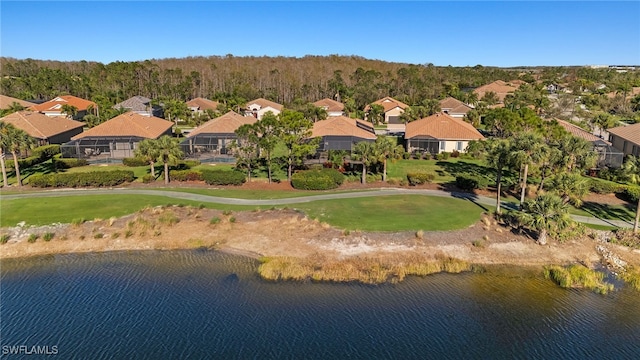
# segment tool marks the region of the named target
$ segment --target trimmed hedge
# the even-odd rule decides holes
[[[171,181],[202,181],[203,179],[202,172],[195,170],[169,170],[169,176]]]
[[[213,170],[202,170],[201,173],[202,178],[207,184],[212,185],[242,185],[246,180],[244,172],[235,171]]]
[[[85,166],[89,165],[88,161],[86,159],[66,158],[61,158],[53,157],[52,162],[55,170],[56,169],[69,169],[69,168]]]
[[[640,186],[632,185],[628,185],[621,194],[626,200],[632,203],[637,203],[639,198],[640,198]]]
[[[36,148],[32,150],[32,156],[35,157],[39,157],[42,159],[47,160],[53,157],[53,156],[61,153],[61,149],[60,145],[54,144],[52,145],[44,145]]]
[[[18,159],[18,164],[21,170],[43,162],[48,159],[43,159],[38,156],[38,157],[31,156],[23,159]],[[5,165],[7,169],[15,169],[15,163],[13,160],[12,153],[7,153],[9,154],[5,154]]]
[[[588,178],[588,184],[590,191],[599,194],[607,194],[620,193],[624,191],[626,187],[625,185],[610,181],[594,178]]]
[[[478,189],[482,190],[486,189],[489,185],[489,180],[483,177],[473,174],[463,173],[456,176],[456,186],[463,190],[473,190]]]
[[[435,178],[435,174],[429,173],[407,173],[407,179],[410,185],[414,186],[427,183],[431,183]]]
[[[296,172],[292,177],[292,186],[297,189],[310,190],[325,190],[334,189],[340,186],[344,181],[344,175],[335,169],[325,168],[327,169],[315,170],[309,170]]]
[[[29,184],[34,187],[91,187],[114,186],[133,181],[135,178],[133,171],[117,170],[113,171],[101,171],[78,173],[63,173],[41,174],[37,174],[28,178]]]
[[[135,167],[146,166],[150,164],[149,162],[142,158],[138,157],[128,157],[130,158],[126,158],[122,159],[123,165],[130,167]]]

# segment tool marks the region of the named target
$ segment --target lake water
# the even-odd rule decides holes
[[[7,354],[10,346],[45,347],[56,350],[59,359],[176,359],[180,358],[343,359],[586,359],[640,359],[640,294],[627,287],[604,296],[585,291],[561,289],[531,270],[512,268],[491,269],[483,274],[442,274],[420,278],[414,277],[395,285],[369,286],[348,284],[268,283],[256,277],[257,262],[251,259],[209,251],[149,252],[59,255],[1,262],[0,321],[2,358],[20,358]]]

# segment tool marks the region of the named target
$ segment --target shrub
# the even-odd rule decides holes
[[[450,156],[453,158],[457,158],[460,157],[460,152],[456,150],[454,150],[451,154]]]
[[[88,161],[84,159],[68,158],[53,158],[52,161],[55,169],[69,169],[69,168],[85,166],[89,165]]]
[[[170,181],[202,181],[203,177],[202,172],[195,170],[190,170],[169,170]]]
[[[325,190],[334,189],[340,186],[345,181],[344,175],[335,169],[325,168],[327,169],[300,171],[292,175],[292,186],[297,189],[312,190]]]
[[[6,244],[10,238],[10,235],[6,234],[2,234],[0,237],[0,244]]]
[[[369,183],[377,182],[382,181],[382,174],[367,174],[366,177],[366,181]]]
[[[33,156],[21,159],[18,160],[18,164],[21,169],[27,168],[40,163],[47,160],[43,160],[39,157],[38,157]],[[5,165],[7,169],[12,169],[16,166],[13,160],[7,161],[5,159]]]
[[[408,173],[407,176],[408,183],[413,186],[427,183],[431,183],[435,178],[435,174],[429,173]]]
[[[589,178],[588,184],[590,191],[599,194],[607,194],[620,193],[624,191],[625,185],[624,185],[610,181],[602,180],[595,178]]]
[[[113,186],[119,185],[126,182],[130,182],[135,179],[133,171],[117,170],[113,171],[100,171],[80,173],[66,173],[38,174],[34,175],[29,178],[29,185],[36,187],[90,187]]]
[[[436,155],[436,157],[437,160],[445,160],[449,159],[449,158],[451,154],[447,152],[442,152]]]
[[[94,235],[94,239],[102,239],[104,236],[104,234],[102,233],[97,233]]]
[[[230,210],[224,210],[223,213],[223,215],[227,216],[232,214],[232,211]]]
[[[425,160],[431,160],[432,158],[432,154],[428,152],[424,152],[421,156],[420,158],[421,158]]]
[[[81,225],[82,224],[87,221],[83,218],[76,218],[71,221],[72,225],[77,226]]]
[[[234,171],[212,170],[204,170],[200,173],[202,174],[202,179],[209,185],[242,185],[246,180],[244,172]]]
[[[43,235],[43,240],[48,242],[48,241],[52,240],[55,235],[55,234],[51,232],[48,232]]]
[[[142,176],[142,182],[146,184],[149,183],[155,182],[155,180],[156,180],[154,176],[150,174],[149,174]]]
[[[640,196],[640,186],[639,186],[629,185],[631,186],[626,186],[624,190],[621,195],[628,201],[633,203],[637,203]]]
[[[229,218],[229,222],[231,223],[235,223],[236,222],[236,218],[232,216],[232,217]]]
[[[142,158],[138,157],[129,157],[131,158],[126,158],[122,159],[123,165],[130,167],[135,167],[146,166],[150,164],[148,161]]]
[[[27,241],[30,243],[35,243],[36,241],[39,237],[39,235],[37,234],[30,234]]]
[[[463,173],[456,176],[456,186],[463,190],[471,190],[480,189],[482,190],[487,188],[489,184],[489,180],[483,177],[473,174]]]
[[[54,155],[60,154],[61,150],[60,149],[60,145],[56,144],[52,144],[54,145],[44,145],[33,149],[31,153],[33,157],[38,157],[44,161],[45,161],[54,157]]]
[[[411,158],[411,153],[407,152],[404,152],[402,156],[404,160],[405,159],[406,160]]]
[[[218,217],[214,217],[210,219],[210,224],[214,225],[220,223],[221,219]]]

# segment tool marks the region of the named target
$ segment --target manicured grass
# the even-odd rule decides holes
[[[197,194],[210,196],[214,196],[227,198],[248,199],[262,200],[291,198],[338,193],[363,192],[370,191],[368,190],[361,190],[329,191],[304,191],[282,190],[260,190],[226,189],[209,189],[187,188],[173,188],[154,188],[148,190],[164,190]]]
[[[469,201],[448,198],[410,195],[401,195],[397,196],[389,196],[319,201],[308,203],[292,205],[297,209],[302,210],[309,216],[337,227],[352,230],[385,231],[410,231],[421,230],[428,231],[462,229],[478,221],[484,209]]]
[[[633,221],[635,218],[635,206],[630,204],[620,205],[607,204],[590,202],[586,202],[579,208],[571,208],[569,212],[572,214],[586,216],[594,217],[607,220],[616,220]]]
[[[447,160],[398,160],[394,162],[389,161],[387,173],[390,178],[406,179],[407,173],[416,172],[421,172],[432,173],[436,175],[434,183],[445,183],[455,181],[455,174],[462,172],[475,172],[485,174],[489,174],[490,177],[495,177],[494,172],[491,168],[486,168],[481,160],[471,160],[455,158],[451,158]]]
[[[155,206],[171,204],[181,204],[195,206],[203,204],[199,202],[177,199],[159,196],[137,195],[88,195],[84,196],[73,196],[3,200],[0,204],[0,211],[3,215],[0,219],[0,227],[14,226],[19,222],[24,221],[30,225],[43,225],[60,222],[70,224],[73,220],[82,218],[88,220],[96,218],[106,219],[113,216],[118,217],[133,213],[147,206]],[[239,206],[208,203],[204,203],[204,207],[228,210],[252,210],[258,206]]]
[[[67,170],[64,172],[71,173],[89,172],[98,171],[114,171],[116,170],[133,171],[134,175],[137,179],[134,181],[141,181],[142,177],[150,173],[150,166],[146,166],[132,167],[121,165],[88,165],[90,166],[75,167]],[[163,168],[162,164],[155,166],[155,174],[159,179],[162,178],[162,174]]]
[[[618,227],[608,226],[602,225],[590,224],[584,223],[583,225],[587,227],[588,228],[596,230],[613,231],[618,229]]]

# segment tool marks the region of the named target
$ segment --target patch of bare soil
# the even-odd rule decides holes
[[[609,244],[587,237],[562,243],[552,242],[542,247],[529,237],[514,233],[487,218],[465,229],[455,231],[418,233],[410,232],[345,232],[314,220],[292,210],[277,210],[225,213],[218,210],[174,206],[149,208],[125,217],[91,221],[77,225],[66,224],[43,227],[2,228],[2,234],[10,235],[8,243],[0,246],[0,258],[11,258],[60,253],[158,249],[163,250],[196,248],[201,247],[213,248],[254,257],[267,256],[287,256],[303,258],[320,254],[331,261],[355,257],[392,257],[396,259],[403,256],[447,256],[477,264],[498,264],[531,265],[580,263],[591,265],[601,261],[601,255],[595,247],[604,245],[629,264],[640,264],[640,251]],[[52,240],[44,241],[43,237],[48,231],[55,234]],[[38,234],[39,238],[33,243],[28,242],[29,234]]]

